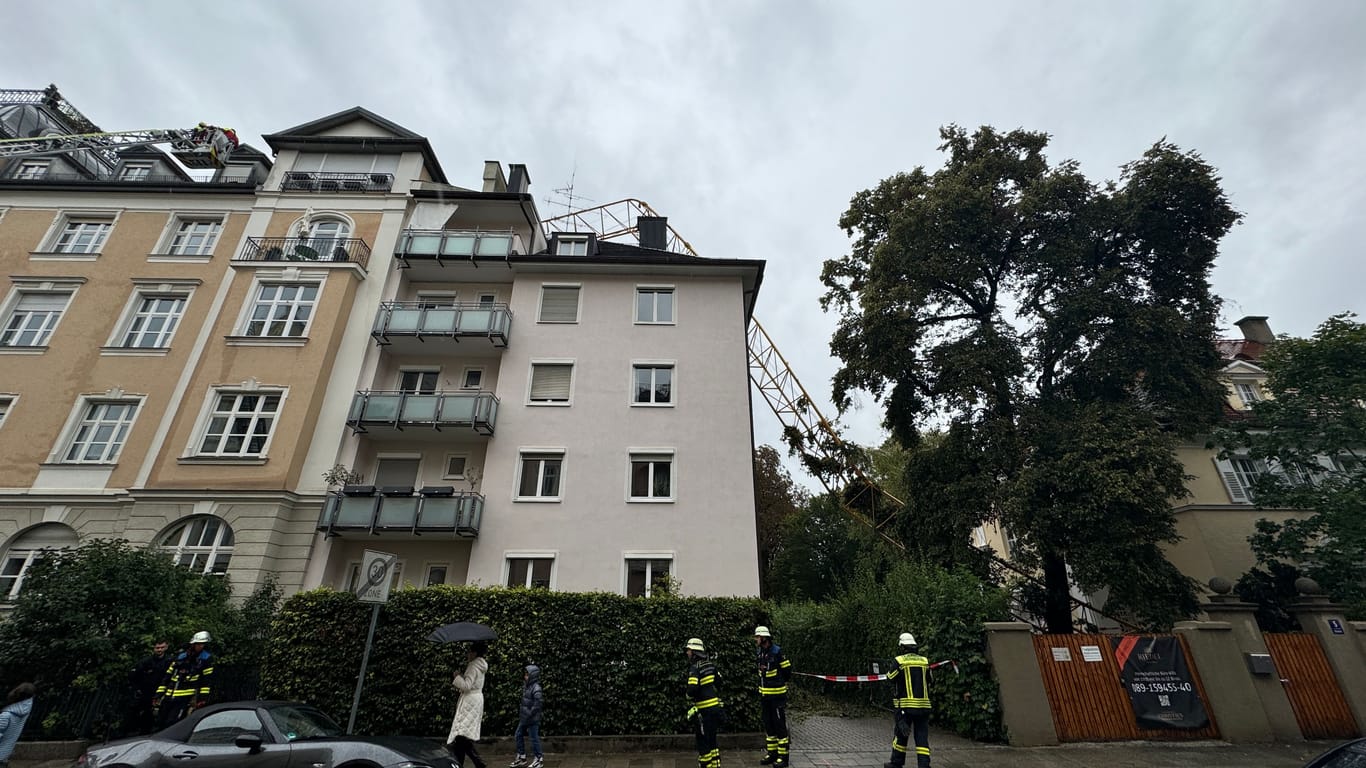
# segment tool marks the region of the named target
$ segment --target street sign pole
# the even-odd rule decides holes
[[[346,732],[349,735],[353,734],[378,618],[381,606],[387,601],[391,584],[391,572],[397,558],[392,554],[366,550],[362,561],[359,582],[356,587],[356,594],[360,602],[373,603],[372,614],[361,663]]]
[[[381,606],[381,603],[374,603],[372,610],[372,614],[363,655],[352,704],[346,732],[349,735],[353,734],[360,700],[363,687],[374,635]]]

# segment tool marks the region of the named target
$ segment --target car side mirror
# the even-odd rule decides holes
[[[262,738],[259,734],[253,733],[242,733],[237,736],[234,743],[237,747],[248,750],[251,755],[261,751],[263,742]]]

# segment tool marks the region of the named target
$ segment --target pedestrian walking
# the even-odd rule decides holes
[[[696,746],[700,768],[720,768],[721,763],[718,742],[718,738],[722,717],[722,703],[717,694],[715,665],[707,653],[701,639],[693,637],[686,642],[685,654],[689,661],[687,684],[687,694],[691,704],[688,715],[694,722]]]
[[[519,721],[514,735],[516,756],[508,768],[543,768],[543,756],[539,732],[543,714],[543,691],[540,682],[540,668],[534,664],[527,664],[524,674],[524,687],[519,712]],[[532,760],[528,761],[525,740],[528,736],[530,740]]]
[[[164,728],[178,721],[195,710],[208,704],[212,693],[214,666],[213,656],[205,647],[212,641],[208,631],[199,631],[193,635],[189,645],[169,663],[163,680],[157,691],[155,704],[158,710],[159,724]]]
[[[467,757],[473,762],[473,768],[485,768],[486,764],[477,751],[475,743],[481,738],[481,727],[484,701],[483,688],[488,665],[484,657],[488,646],[482,641],[472,642],[467,652],[466,666],[463,673],[459,673],[454,676],[452,684],[460,694],[447,743],[455,758],[456,764],[462,768]]]
[[[888,671],[887,678],[894,686],[893,706],[895,713],[894,736],[890,761],[883,768],[904,768],[909,736],[913,738],[918,768],[930,768],[930,750],[928,740],[928,725],[930,712],[929,683],[929,662],[927,658],[918,654],[918,647],[912,633],[901,633],[898,642],[899,655],[895,659],[895,665]]]
[[[765,734],[766,754],[760,761],[760,765],[771,765],[775,768],[787,768],[790,763],[790,740],[786,718],[787,688],[791,673],[791,662],[783,655],[781,647],[774,642],[768,626],[757,626],[753,632],[757,649],[757,664],[761,702],[761,722]]]
[[[132,691],[132,700],[126,718],[124,729],[127,735],[146,735],[156,729],[155,703],[158,688],[166,675],[169,660],[167,656],[169,645],[166,640],[158,640],[153,645],[152,654],[139,661],[129,673],[129,681]]]
[[[0,768],[8,768],[10,756],[12,755],[19,737],[32,711],[36,689],[32,683],[22,683],[10,691],[5,707],[0,710]]]

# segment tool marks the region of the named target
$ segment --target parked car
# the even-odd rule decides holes
[[[1366,768],[1366,738],[1346,742],[1335,747],[1314,758],[1306,764],[1305,768]]]
[[[206,706],[162,731],[146,737],[124,739],[90,747],[75,763],[76,768],[159,768],[170,765],[183,765],[195,768],[244,767],[249,768],[310,768],[314,766],[402,768],[456,768],[452,754],[439,743],[412,737],[350,737],[329,717],[309,704],[280,701],[242,701]]]

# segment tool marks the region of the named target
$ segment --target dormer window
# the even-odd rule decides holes
[[[555,255],[562,256],[579,257],[588,256],[589,238],[585,235],[557,235],[556,240],[556,246]]]
[[[1262,398],[1255,383],[1240,382],[1235,384],[1235,389],[1242,403],[1245,408],[1251,408],[1253,404],[1261,400]]]
[[[119,179],[125,181],[142,181],[147,179],[151,176],[152,168],[152,163],[148,162],[132,162],[124,165],[120,172]]]
[[[50,168],[51,160],[24,160],[20,164],[14,176],[15,179],[30,180],[42,179],[46,176]]]

